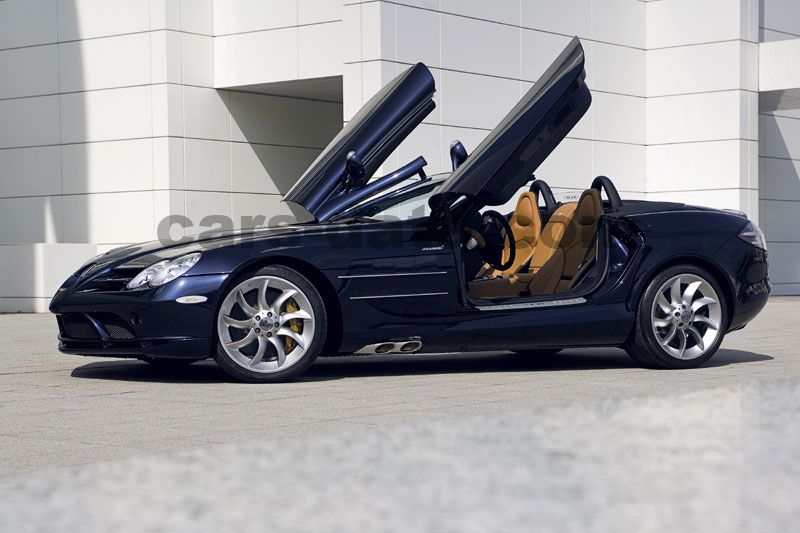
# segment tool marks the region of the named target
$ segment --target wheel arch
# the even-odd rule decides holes
[[[343,332],[342,315],[341,305],[335,290],[329,279],[320,270],[310,263],[292,256],[273,255],[261,257],[243,264],[231,273],[219,294],[224,294],[233,283],[249,273],[253,273],[267,266],[278,265],[290,268],[298,272],[307,278],[319,292],[326,309],[328,325],[325,338],[325,344],[321,355],[336,354],[341,344]],[[216,328],[213,329],[216,335]]]
[[[679,265],[691,265],[702,269],[708,272],[714,279],[720,287],[724,294],[726,312],[729,324],[734,311],[735,292],[731,281],[722,268],[717,265],[711,260],[705,257],[695,255],[685,254],[684,255],[672,256],[664,260],[649,270],[648,274],[640,280],[634,291],[632,291],[630,303],[631,309],[637,309],[640,301],[647,288],[656,276],[668,268]]]

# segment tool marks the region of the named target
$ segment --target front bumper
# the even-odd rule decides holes
[[[137,358],[142,357],[199,359],[211,356],[211,338],[174,338],[142,339],[134,341],[88,341],[65,338],[59,335],[59,351],[63,353],[90,356],[106,357]]]
[[[214,331],[214,312],[217,306],[219,289],[227,278],[227,274],[185,276],[157,289],[104,292],[87,287],[60,289],[49,308],[57,315],[59,330],[59,351],[72,354],[117,357],[137,357],[204,358],[213,355]],[[184,304],[175,301],[183,296],[201,296],[207,298],[202,303]]]

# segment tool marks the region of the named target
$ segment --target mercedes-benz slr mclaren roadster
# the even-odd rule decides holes
[[[252,382],[281,381],[299,376],[321,355],[507,350],[528,355],[548,355],[567,347],[604,346],[622,347],[640,364],[649,367],[684,368],[705,364],[719,347],[726,333],[744,327],[764,307],[771,289],[764,236],[744,214],[676,203],[621,200],[612,180],[602,176],[587,181],[588,189],[559,203],[546,183],[532,175],[590,107],[591,97],[585,81],[583,48],[575,38],[521,100],[470,155],[458,140],[451,145],[452,173],[426,175],[421,157],[384,176],[373,177],[381,165],[434,108],[435,81],[425,64],[413,65],[377,93],[336,136],[284,198],[308,212],[311,222],[252,230],[176,244],[150,243],[122,247],[90,260],[65,282],[52,300],[51,311],[57,315],[62,353],[139,358],[154,364],[185,364],[211,357],[234,378]],[[514,212],[500,212],[498,207],[516,201]]]

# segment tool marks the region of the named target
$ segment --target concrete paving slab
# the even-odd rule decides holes
[[[118,530],[141,531],[231,529],[288,531],[381,530],[470,531],[536,529],[566,531],[632,529],[647,531],[694,528],[728,531],[790,529],[799,517],[800,474],[800,298],[775,298],[747,329],[729,335],[709,366],[684,372],[639,369],[622,351],[610,349],[569,350],[555,357],[534,359],[508,354],[461,354],[334,358],[319,361],[300,382],[267,386],[232,383],[210,360],[177,372],[158,370],[138,361],[69,357],[56,351],[54,318],[46,315],[0,315],[0,531]]]

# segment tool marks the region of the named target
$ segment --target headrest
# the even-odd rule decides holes
[[[595,189],[591,188],[584,191],[579,199],[576,211],[577,222],[581,225],[588,225],[596,223],[602,214],[602,204],[600,198],[600,193]]]
[[[564,224],[569,223],[573,216],[576,208],[577,204],[576,202],[571,202],[560,205],[556,210],[551,216],[548,221],[548,225],[555,223],[559,223]]]
[[[534,194],[530,192],[524,192],[521,195],[517,203],[513,216],[516,222],[520,226],[528,226],[534,224],[534,217],[539,218],[538,203]]]

